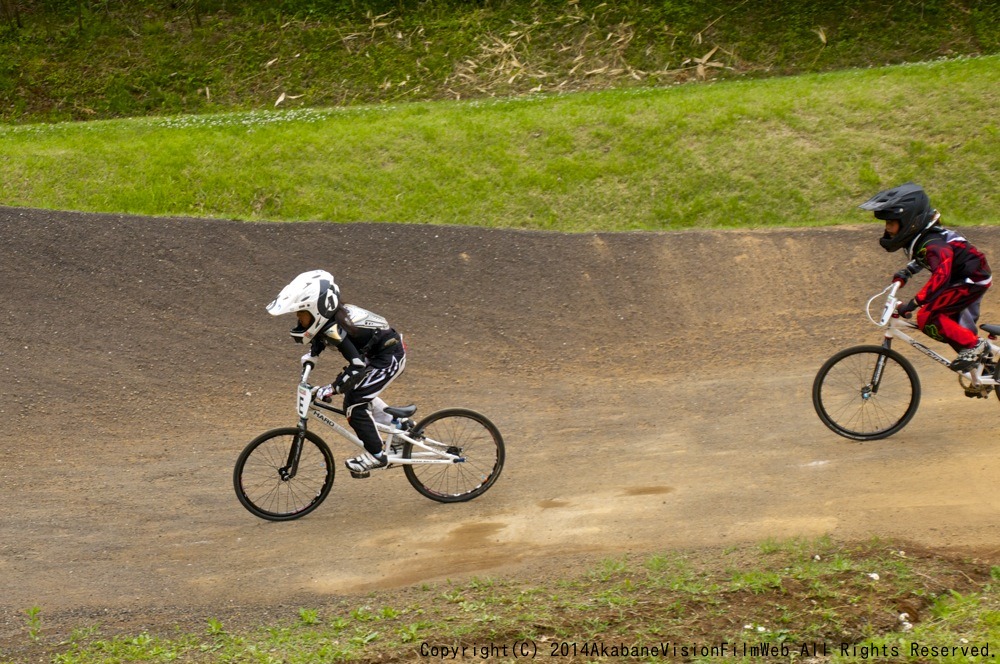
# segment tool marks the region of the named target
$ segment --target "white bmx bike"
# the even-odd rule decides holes
[[[322,438],[307,428],[310,414],[350,442],[364,450],[363,442],[351,431],[326,414],[346,415],[343,410],[314,399],[317,388],[307,382],[313,364],[305,363],[297,392],[298,426],[269,430],[250,442],[237,459],[232,480],[240,503],[255,516],[272,521],[286,521],[302,517],[317,508],[330,493],[335,475],[334,459],[329,447]],[[501,473],[505,458],[504,442],[497,427],[482,414],[464,408],[454,408],[438,411],[415,423],[410,419],[417,408],[412,405],[405,407],[388,407],[384,410],[394,418],[392,425],[376,423],[386,440],[389,468],[401,467],[410,484],[421,494],[433,500],[446,503],[467,501],[483,494],[493,485]],[[368,472],[355,476],[366,477]]]
[[[918,328],[915,323],[901,317],[896,313],[898,281],[867,300],[866,313],[871,322],[885,330],[882,346],[865,345],[848,348],[837,353],[821,367],[814,381],[812,393],[814,407],[822,422],[834,432],[847,438],[864,441],[882,439],[897,433],[912,419],[918,407],[921,394],[919,379],[912,363],[891,347],[892,339],[899,339],[945,367],[950,368],[951,361],[907,334]],[[1000,326],[983,324],[979,327],[988,334],[988,348],[979,364],[968,370],[957,372],[960,384],[969,398],[988,398],[1000,386],[1000,347],[995,342],[1000,334]],[[871,314],[872,302],[886,294],[881,316],[877,321]]]

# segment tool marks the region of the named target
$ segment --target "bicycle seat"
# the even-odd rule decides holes
[[[384,411],[396,418],[407,418],[412,416],[417,409],[417,406],[412,404],[404,407],[385,407]]]
[[[981,324],[980,328],[985,331],[991,335],[996,336],[1000,336],[1000,325],[985,324]]]

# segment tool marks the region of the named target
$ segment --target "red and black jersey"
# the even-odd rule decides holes
[[[934,300],[946,289],[961,284],[969,284],[987,286],[991,283],[991,271],[985,255],[958,233],[942,228],[934,228],[917,242],[913,252],[913,259],[906,269],[912,274],[921,269],[927,269],[932,273],[927,282],[914,299],[918,304],[923,305]]]

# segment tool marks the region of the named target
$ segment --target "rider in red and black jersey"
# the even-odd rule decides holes
[[[904,285],[910,277],[925,268],[931,272],[928,281],[912,300],[898,307],[898,313],[906,318],[918,307],[917,326],[928,336],[951,345],[959,354],[950,366],[957,371],[965,371],[975,366],[988,346],[985,340],[980,339],[976,330],[981,300],[992,281],[991,270],[984,254],[957,233],[939,225],[940,214],[931,208],[928,196],[919,185],[908,183],[880,193],[859,207],[873,211],[876,218],[885,221],[885,232],[879,244],[889,252],[904,248],[911,261],[892,278]]]

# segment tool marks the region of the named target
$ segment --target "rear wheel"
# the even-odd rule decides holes
[[[410,436],[419,439],[428,447],[455,455],[462,460],[452,463],[404,464],[404,473],[413,487],[423,495],[433,500],[449,503],[466,501],[481,495],[491,487],[501,473],[505,458],[505,450],[502,436],[494,424],[482,414],[466,409],[447,409],[432,414],[417,424]],[[405,443],[402,457],[417,460],[432,460],[440,457],[410,443]]]
[[[261,518],[274,521],[283,521],[301,518],[318,507],[330,492],[334,479],[334,459],[326,443],[317,435],[309,431],[300,432],[298,428],[282,428],[265,432],[250,442],[239,456],[234,469],[233,483],[238,499],[247,510]],[[296,464],[294,448],[297,443],[301,445]]]
[[[875,440],[887,437],[901,430],[913,417],[919,404],[920,388],[918,377],[911,363],[896,351],[879,346],[859,346],[842,350],[829,359],[819,370],[813,385],[813,401],[816,412],[825,425],[841,436],[856,440]]]
[[[1000,361],[997,361],[997,358],[991,358],[987,363],[984,369],[984,375],[991,375],[996,382],[1000,383]],[[999,400],[1000,398],[1000,389],[994,386],[994,392]]]

